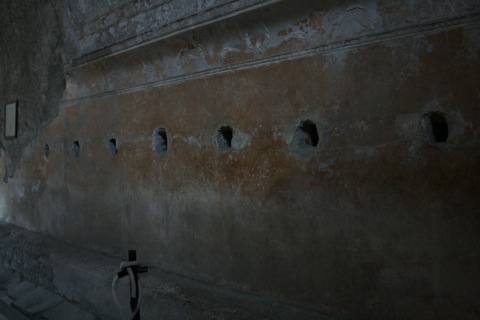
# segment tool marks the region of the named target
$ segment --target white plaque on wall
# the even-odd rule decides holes
[[[10,103],[6,105],[5,110],[5,116],[4,129],[5,127],[4,135],[6,139],[12,139],[16,138],[17,132],[17,102],[13,102],[15,103]]]

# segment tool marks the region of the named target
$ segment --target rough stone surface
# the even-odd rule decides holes
[[[49,320],[66,320],[64,319],[73,320],[95,320],[96,318],[95,316],[87,312],[75,305],[71,303],[67,302],[63,302],[55,307],[43,313],[43,317]]]
[[[32,283],[27,281],[23,281],[12,287],[8,290],[8,295],[13,299],[18,299],[21,297],[31,293],[32,292],[36,289],[36,286]]]
[[[9,270],[3,268],[0,272],[0,316],[4,316],[9,320],[40,319],[62,320],[65,319],[78,319],[95,320],[97,317],[50,291],[37,287],[33,284],[27,281],[21,281],[19,277]],[[26,273],[26,277],[31,277],[32,273]],[[55,248],[48,248],[51,250]]]
[[[27,317],[16,310],[8,304],[1,300],[0,301],[0,319],[3,320],[3,319],[8,320],[28,320],[31,319]]]
[[[480,115],[478,111],[480,74],[480,5],[478,1],[400,1],[286,1],[72,69],[65,60],[67,76],[64,99],[57,116],[24,148],[14,177],[0,187],[0,219],[90,249],[122,259],[129,248],[136,248],[145,263],[172,274],[171,278],[145,276],[147,290],[167,281],[177,295],[160,294],[159,308],[146,311],[172,317],[249,318],[249,311],[217,305],[209,314],[216,302],[202,300],[206,293],[199,286],[183,287],[181,276],[281,302],[299,309],[358,319],[478,319],[480,306],[480,222],[478,218],[480,186]],[[109,314],[107,268],[98,270],[97,261],[70,264],[45,250],[41,241],[28,241],[14,254],[6,248],[3,263],[55,288],[64,296],[89,307],[102,300],[99,314]],[[300,154],[291,148],[298,125],[308,120],[315,124],[319,138],[318,145]],[[429,114],[443,114],[449,133],[445,142],[435,143],[434,124],[424,121]],[[163,127],[168,134],[168,151],[160,156],[152,150],[152,132]],[[218,151],[217,133],[221,126],[230,126],[234,132],[230,149]],[[69,33],[76,28],[64,20],[68,43],[79,52],[84,45]],[[84,284],[99,284],[95,294],[88,296],[71,289]],[[105,147],[105,142],[114,137],[122,144],[113,158]],[[31,240],[30,235],[10,231],[12,241]],[[101,15],[122,22],[104,3]],[[113,8],[125,8],[137,2],[111,1]],[[71,146],[78,140],[81,152],[75,157]],[[102,27],[92,23],[90,32],[102,32]],[[73,23],[89,25],[81,17]],[[230,298],[221,290],[222,303]],[[85,17],[95,8],[86,6]],[[49,145],[49,156],[44,155],[45,144]],[[279,318],[269,312],[265,317]],[[93,15],[99,24],[100,15]]]
[[[11,272],[7,270],[1,270],[0,273],[0,289],[7,290],[11,290],[12,288],[17,286],[21,281],[18,277],[17,277]]]
[[[82,65],[104,57],[122,52],[147,43],[164,39],[183,32],[258,8],[272,3],[279,2],[279,0],[198,0],[194,1],[186,0],[165,1],[163,0],[127,2],[123,1],[108,1],[116,3],[106,7],[104,3],[100,4],[96,1],[69,1],[67,5],[68,18],[72,19],[79,48],[78,56],[73,62],[74,66]]]
[[[156,268],[149,268],[148,273],[140,275],[143,295],[142,312],[142,319],[215,319],[272,319],[333,320],[339,318],[326,316],[310,310],[289,305],[276,301],[240,293],[164,272]],[[112,280],[118,269],[121,260],[71,246],[38,234],[29,232],[10,225],[0,224],[0,234],[5,234],[4,230],[9,230],[11,234],[19,234],[33,242],[42,242],[44,250],[43,258],[51,262],[51,272],[54,276],[51,284],[52,290],[65,299],[78,304],[84,309],[102,319],[115,320],[119,319],[119,313],[113,301],[112,292]],[[55,308],[51,305],[59,302],[58,296],[32,285],[26,290],[16,290],[22,293],[14,297],[19,299],[12,304],[29,315],[42,313],[45,318],[57,316],[69,306]],[[0,260],[5,260],[5,256],[21,252],[25,255],[34,255],[39,254],[34,250],[25,249],[25,241],[19,242],[16,237],[3,236],[1,240]],[[118,294],[123,305],[128,306],[129,301],[128,280],[122,278],[119,283]],[[44,278],[32,273],[29,268],[24,268],[23,275],[28,278]],[[50,297],[46,303],[38,303],[31,299]],[[82,312],[73,308],[74,315]],[[14,261],[10,261],[14,267]]]
[[[62,56],[64,48],[64,41],[61,9],[58,1],[18,0],[20,1],[0,1],[0,8],[0,62],[0,97],[2,109],[6,103],[18,101],[18,129],[17,140],[5,140],[3,133],[4,112],[0,112],[0,120],[2,131],[0,138],[0,147],[5,153],[1,156],[6,156],[4,176],[9,177],[13,176],[25,148],[41,130],[45,129],[57,114],[65,85],[65,79],[63,69],[64,62]]]
[[[36,288],[22,295],[16,300],[12,302],[12,306],[16,308],[31,318],[38,316],[47,311],[53,308],[63,302],[63,300],[61,297],[42,288],[36,287]]]

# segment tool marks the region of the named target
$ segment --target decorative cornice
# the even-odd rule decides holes
[[[125,23],[119,23],[114,26],[101,24],[95,19],[84,25],[79,33],[83,36],[79,40],[80,46],[84,48],[79,57],[73,59],[71,67],[73,69],[95,62],[108,57],[132,50],[145,45],[177,35],[190,30],[216,22],[281,1],[282,0],[213,0],[201,2],[194,7],[191,0],[163,2],[159,5],[150,7],[146,10],[139,12],[133,17],[121,20]],[[139,33],[137,31],[145,25],[150,20],[152,27]],[[120,34],[120,36],[112,36],[112,34]],[[179,8],[172,7],[174,3]],[[161,18],[162,13],[167,17]]]
[[[134,86],[70,100],[64,100],[63,106],[67,106],[82,102],[85,102],[110,96],[145,90],[157,87],[165,86],[192,80],[205,78],[217,75],[235,72],[241,70],[271,65],[284,62],[316,55],[351,49],[371,44],[404,38],[419,34],[425,35],[456,28],[472,25],[480,24],[480,11],[470,15],[451,19],[396,29],[370,34],[356,38],[352,38],[338,42],[322,45],[307,49],[275,56],[248,61],[226,66],[218,67],[198,72],[150,82]]]

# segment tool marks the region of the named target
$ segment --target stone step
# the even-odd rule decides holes
[[[0,270],[0,289],[7,290],[7,291],[17,285],[21,282],[19,278],[17,277],[11,272],[7,270]]]
[[[26,281],[24,281],[10,287],[7,292],[9,297],[15,300],[35,290],[36,286],[30,282]]]
[[[31,318],[33,318],[53,308],[63,302],[64,300],[63,298],[53,293],[42,288],[37,287],[31,291],[29,291],[22,295],[16,300],[12,302],[12,306],[26,315]]]
[[[0,289],[0,300],[4,301],[5,303],[9,304],[14,300],[12,299],[8,296],[8,295],[6,290],[2,289]]]
[[[55,320],[95,320],[99,318],[82,309],[78,306],[51,292],[42,288],[38,287],[27,281],[22,281],[9,270],[0,270],[0,320],[23,320],[32,319]]]
[[[16,310],[8,304],[1,300],[0,301],[0,320],[5,320],[3,319],[12,320],[30,320],[30,319],[18,311]]]

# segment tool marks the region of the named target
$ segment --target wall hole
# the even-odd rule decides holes
[[[153,134],[152,141],[152,147],[153,151],[159,155],[161,155],[165,154],[168,150],[168,141],[166,129],[162,127],[160,127],[155,130]]]
[[[305,120],[300,123],[295,132],[292,140],[290,144],[290,152],[298,156],[306,158],[311,156],[319,142],[319,137],[316,125],[315,123],[309,120]]]
[[[79,141],[74,141],[72,147],[72,152],[75,158],[78,158],[80,154],[80,145]]]
[[[218,147],[220,151],[225,151],[231,148],[232,144],[233,135],[234,135],[232,128],[229,126],[223,126],[218,130],[217,137],[217,141]]]
[[[319,141],[319,137],[315,123],[309,120],[308,120],[301,122],[301,124],[297,130],[299,130],[300,129],[303,133],[303,137],[305,145],[310,145],[314,147],[317,146],[317,145]]]
[[[115,138],[110,138],[108,142],[108,149],[111,155],[113,156],[117,154],[118,152],[117,146],[117,142]]]
[[[50,153],[50,148],[48,143],[47,142],[44,146],[44,154],[47,159]]]
[[[423,115],[423,125],[425,129],[428,142],[433,143],[440,143],[448,141],[449,131],[448,124],[444,113],[435,111]]]

